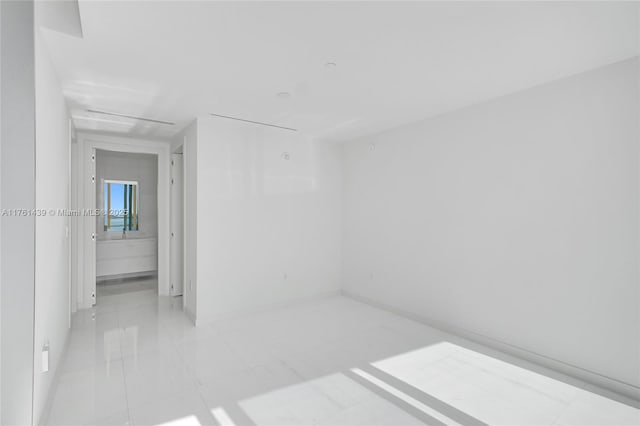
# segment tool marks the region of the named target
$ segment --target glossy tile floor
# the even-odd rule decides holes
[[[48,424],[66,425],[119,424],[152,425],[325,425],[560,424],[637,425],[640,421],[640,411],[595,393],[550,377],[552,373],[439,331],[343,297],[330,298],[193,328],[181,310],[181,298],[158,297],[152,289],[101,297],[98,307],[74,316],[69,350],[58,381],[53,389]]]

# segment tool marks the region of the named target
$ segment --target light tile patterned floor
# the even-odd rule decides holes
[[[153,290],[102,296],[97,307],[74,315],[69,350],[53,393],[48,421],[49,425],[213,425],[332,425],[497,424],[514,425],[535,424],[616,425],[640,423],[639,410],[555,379],[560,376],[536,367],[431,328],[340,296],[224,321],[194,328],[181,310],[181,298],[158,297]]]

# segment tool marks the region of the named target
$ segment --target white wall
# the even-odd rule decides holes
[[[77,261],[79,254],[80,241],[82,237],[80,230],[82,224],[80,220],[70,220],[71,250],[70,248],[71,264],[71,286],[70,293],[71,312],[74,313],[77,311],[79,304],[79,297],[78,290],[81,273],[83,270]],[[79,171],[77,166],[78,162],[78,154],[79,152],[76,133],[74,129],[72,129],[70,153],[71,169],[70,177],[71,181],[70,198],[70,208],[75,211],[78,211],[79,189],[79,185],[77,185]]]
[[[2,345],[2,298],[1,299],[2,291],[2,244],[0,243],[0,348]],[[2,165],[2,150],[1,146],[2,134],[2,103],[1,94],[0,95],[0,165]],[[2,352],[0,349],[0,407],[3,401],[2,396]],[[2,55],[0,52],[0,93],[1,93],[2,81]],[[2,182],[2,176],[0,172],[0,210],[2,207],[2,198],[1,194]],[[0,242],[2,241],[2,222],[0,219]],[[1,29],[2,17],[2,9],[0,6],[0,27]],[[2,44],[2,31],[0,31],[0,51]],[[0,410],[0,422],[2,419],[1,408]]]
[[[640,386],[638,248],[639,243],[638,114],[638,59],[619,63],[346,144],[344,148],[344,287],[345,291],[455,328],[468,330],[634,386]]]
[[[340,285],[341,227],[340,217],[341,187],[341,170],[340,151],[338,147],[314,141],[292,132],[236,122],[217,118],[201,118],[197,123],[197,320],[205,320],[339,291]],[[289,161],[282,158],[283,152],[289,153]]]
[[[35,209],[35,143],[34,26],[33,1],[17,2],[0,2],[1,16],[1,43],[2,68],[0,85],[2,121],[0,174],[1,178],[0,200],[2,209]],[[0,404],[0,425],[23,425],[32,423],[34,278],[34,244],[35,218],[31,216],[2,216],[1,265],[1,316],[1,360],[0,371],[2,392]]]
[[[96,157],[96,173],[98,185],[96,185],[96,198],[99,209],[104,205],[102,180],[106,179],[115,180],[129,180],[138,182],[139,208],[139,229],[135,234],[135,238],[157,237],[157,164],[158,160],[157,155],[136,153],[127,153],[101,150],[97,150]],[[96,228],[99,240],[106,238],[103,223],[104,217],[99,217]],[[117,234],[117,238],[121,237],[122,231]],[[113,231],[107,234],[114,234]]]
[[[33,357],[34,367],[34,420],[37,422],[43,412],[50,387],[64,351],[69,330],[70,301],[69,244],[70,244],[68,227],[70,222],[68,217],[48,214],[36,217],[35,252],[35,344]],[[36,173],[36,207],[40,209],[55,210],[68,208],[70,200],[70,129],[68,112],[61,88],[40,33],[36,30]],[[43,373],[41,367],[41,350],[45,343],[49,344],[50,349],[49,372]],[[36,7],[36,23],[41,20]]]
[[[184,267],[184,277],[183,300],[185,310],[192,320],[197,320],[197,246],[198,239],[197,208],[198,203],[197,196],[198,185],[197,178],[197,163],[198,123],[194,120],[181,134],[177,136],[172,144],[171,152],[175,152],[182,144],[184,183],[184,205],[185,209],[184,220],[185,234],[183,263]]]

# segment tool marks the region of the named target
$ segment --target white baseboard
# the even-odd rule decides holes
[[[612,393],[611,398],[640,408],[640,388],[628,383],[620,381],[592,371],[521,348],[466,329],[461,328],[398,308],[352,292],[343,290],[343,295],[363,303],[376,307],[454,335],[459,336],[492,349],[499,351],[580,381],[587,385],[592,385]]]

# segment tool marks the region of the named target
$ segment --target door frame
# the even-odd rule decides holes
[[[158,295],[170,295],[170,148],[169,142],[83,132],[77,132],[78,148],[77,162],[73,166],[78,170],[76,183],[78,196],[77,209],[81,212],[78,216],[78,256],[74,260],[79,279],[75,290],[78,309],[91,308],[95,303],[96,269],[96,216],[86,216],[81,213],[83,209],[92,210],[97,208],[95,199],[96,195],[95,157],[90,156],[96,149],[110,151],[152,154],[157,155],[158,167],[157,198],[158,242]]]
[[[183,150],[183,145],[179,145],[176,149],[173,149],[170,155],[170,231],[171,238],[170,241],[170,263],[171,267],[170,288],[170,292],[171,296],[184,296],[186,275],[185,266],[185,245],[186,241],[185,228],[185,217],[186,213],[185,202],[185,176]],[[174,195],[175,188],[179,188],[181,201],[180,206],[181,225],[179,228],[179,233],[178,237],[181,241],[181,248],[180,252],[181,256],[177,258],[174,251],[174,246],[177,240],[174,234],[174,214],[176,210]],[[174,163],[174,156],[179,156],[180,160],[180,169],[181,169],[179,186],[175,184]],[[181,282],[181,290],[178,294],[174,292],[174,280],[176,276],[174,268],[183,271],[180,278]],[[183,306],[185,299],[183,297]]]

